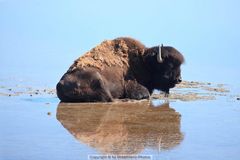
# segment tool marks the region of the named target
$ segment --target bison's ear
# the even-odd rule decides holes
[[[157,57],[157,61],[160,63],[164,62],[163,61],[162,56],[162,52],[163,44],[161,44],[161,47],[159,44],[159,51]]]

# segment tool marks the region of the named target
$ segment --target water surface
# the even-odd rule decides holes
[[[1,129],[0,134],[0,159],[6,160],[25,159],[80,159],[88,159],[89,155],[150,155],[152,159],[211,159],[239,159],[240,143],[239,128],[240,116],[239,101],[231,97],[219,97],[215,100],[204,101],[202,100],[190,102],[175,101],[167,103],[161,100],[134,102],[121,102],[97,104],[76,104],[60,103],[55,95],[33,95],[31,98],[28,94],[18,96],[0,96],[1,103],[0,112],[0,125]]]

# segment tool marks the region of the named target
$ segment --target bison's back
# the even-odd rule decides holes
[[[71,71],[77,68],[82,68],[91,67],[96,68],[102,71],[106,69],[107,68],[116,67],[121,68],[125,71],[129,66],[129,57],[134,54],[143,54],[145,46],[138,41],[131,38],[127,38],[123,37],[124,38],[118,38],[113,40],[109,40],[103,41],[103,42],[84,54],[84,55],[78,58],[70,68]]]

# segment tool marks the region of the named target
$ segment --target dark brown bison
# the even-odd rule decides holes
[[[167,94],[169,93],[169,89],[174,87],[176,84],[181,82],[181,72],[180,67],[184,60],[183,55],[173,47],[165,46],[157,46],[148,48],[138,41],[131,38],[124,38],[104,41],[100,44],[76,60],[62,77],[56,88],[59,99],[64,102],[94,102],[98,101],[107,102],[113,101],[114,98],[144,99],[149,97],[152,93],[154,89],[162,90]]]

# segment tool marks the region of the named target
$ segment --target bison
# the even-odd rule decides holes
[[[103,41],[102,43],[89,51],[75,61],[61,78],[56,87],[57,95],[62,102],[110,102],[114,99],[122,99],[126,98],[131,99],[146,99],[150,97],[154,89],[160,90],[164,92],[168,95],[169,93],[169,89],[174,87],[176,84],[181,82],[181,72],[180,65],[184,62],[184,58],[182,54],[174,48],[169,46],[157,46],[149,48],[144,46],[140,41],[127,37],[115,38],[117,39]]]

